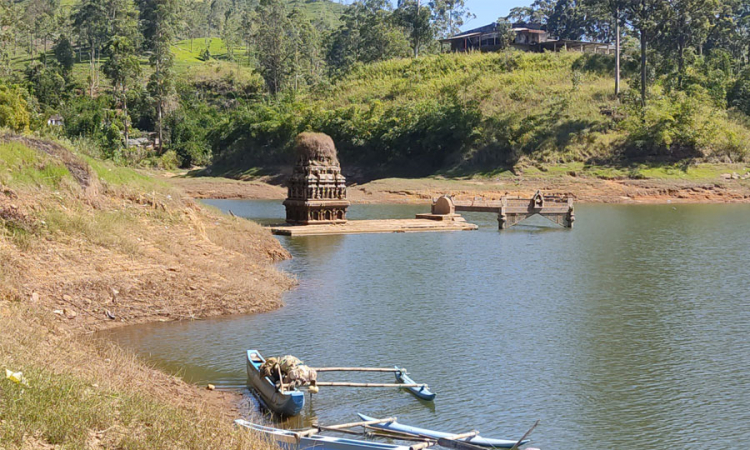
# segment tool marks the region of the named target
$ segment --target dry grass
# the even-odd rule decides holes
[[[293,283],[272,264],[289,256],[267,231],[254,224],[201,207],[172,187],[140,173],[92,160],[90,166],[76,165],[75,172],[88,174],[85,182],[70,171],[69,161],[86,161],[55,144],[18,140],[0,144],[0,171],[0,369],[22,370],[30,383],[28,388],[0,378],[0,449],[23,448],[267,448],[257,437],[235,430],[228,414],[234,412],[225,394],[201,390],[151,368],[114,345],[92,340],[90,331],[133,323],[265,311],[280,306],[280,294]],[[55,155],[44,148],[55,148]]]
[[[152,449],[157,448],[224,449],[269,448],[258,437],[234,428],[218,402],[177,379],[149,368],[135,357],[113,345],[77,336],[36,309],[31,301],[25,301],[0,310],[0,367],[23,371],[29,386],[20,385],[3,378],[0,382],[0,448],[45,448],[52,445],[61,448],[109,448]]]

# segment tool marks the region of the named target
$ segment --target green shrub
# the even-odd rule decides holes
[[[161,169],[172,170],[180,166],[180,159],[177,154],[174,150],[169,150],[159,157],[157,161],[157,167]]]
[[[24,131],[28,129],[30,122],[30,114],[27,107],[26,94],[22,88],[14,85],[8,86],[0,84],[0,127],[6,127],[16,131]]]
[[[678,160],[686,158],[715,158],[733,162],[744,161],[750,154],[750,130],[730,118],[725,111],[718,110],[698,97],[685,94],[681,92],[650,101],[646,108],[632,107],[622,127],[630,133],[625,144],[626,154],[631,157],[661,160]]]
[[[739,76],[729,92],[727,100],[729,105],[738,109],[748,115],[750,115],[750,69],[747,69]]]
[[[571,67],[575,71],[589,72],[604,76],[609,76],[614,74],[615,66],[615,59],[613,55],[595,54],[585,54],[574,61]]]

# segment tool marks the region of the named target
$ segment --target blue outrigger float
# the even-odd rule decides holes
[[[399,423],[395,420],[387,422],[375,423],[367,426],[380,430],[389,431],[414,436],[427,437],[435,439],[448,438],[455,436],[455,434],[437,431],[404,425]],[[461,439],[460,440],[469,444],[480,447],[495,448],[511,448],[517,444],[520,446],[530,443],[529,439],[522,439],[520,442],[516,440],[485,438],[477,435]],[[377,421],[379,420],[362,414],[357,415],[364,421]]]
[[[478,431],[456,434],[445,433],[397,424],[397,417],[376,419],[360,414],[361,422],[324,426],[314,424],[311,428],[299,431],[285,430],[256,424],[243,420],[235,420],[236,425],[252,430],[286,450],[426,450],[437,445],[456,450],[484,450],[488,447],[493,448],[508,448],[514,450],[530,441],[526,438],[536,426],[538,422],[518,441],[479,438]],[[327,431],[390,439],[398,441],[420,441],[408,446],[402,445],[381,443],[368,440],[361,440],[331,437],[319,435],[323,431]],[[361,434],[349,429],[362,426],[366,431]],[[367,429],[378,431],[366,433]],[[485,446],[476,446],[477,443]]]
[[[279,389],[270,378],[261,376],[260,371],[260,366],[266,361],[257,350],[247,350],[247,363],[248,385],[258,393],[262,401],[267,408],[273,412],[282,416],[294,416],[300,413],[304,405],[305,401],[303,392],[295,388],[291,390],[287,390]]]
[[[424,400],[429,401],[433,401],[437,395],[428,389],[427,385],[422,385],[417,387],[406,387],[407,390],[417,397]],[[405,369],[400,369],[396,367],[395,377],[398,382],[404,384],[411,385],[418,384],[409,377]]]
[[[377,442],[324,436],[317,434],[306,434],[259,425],[243,420],[235,420],[236,425],[255,431],[285,450],[412,450],[411,447]]]

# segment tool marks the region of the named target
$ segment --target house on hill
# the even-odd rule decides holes
[[[55,115],[50,116],[47,121],[47,125],[52,126],[63,126],[64,124],[64,120],[62,116],[58,114],[53,114]]]
[[[614,53],[614,46],[607,43],[551,38],[544,24],[519,22],[512,24],[511,31],[513,38],[510,46],[520,50],[534,52],[567,50],[594,53],[610,54]],[[504,28],[496,22],[481,27],[466,31],[440,41],[449,44],[453,52],[482,51],[494,51],[502,49],[500,33],[504,32]]]

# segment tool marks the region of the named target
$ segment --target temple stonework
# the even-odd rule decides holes
[[[346,211],[350,203],[346,198],[345,177],[341,174],[341,170],[333,140],[327,134],[306,132],[297,136],[295,144],[295,150],[297,158],[293,173],[288,184],[288,197],[283,203],[286,208],[286,221],[291,224],[309,224],[346,223]]]

